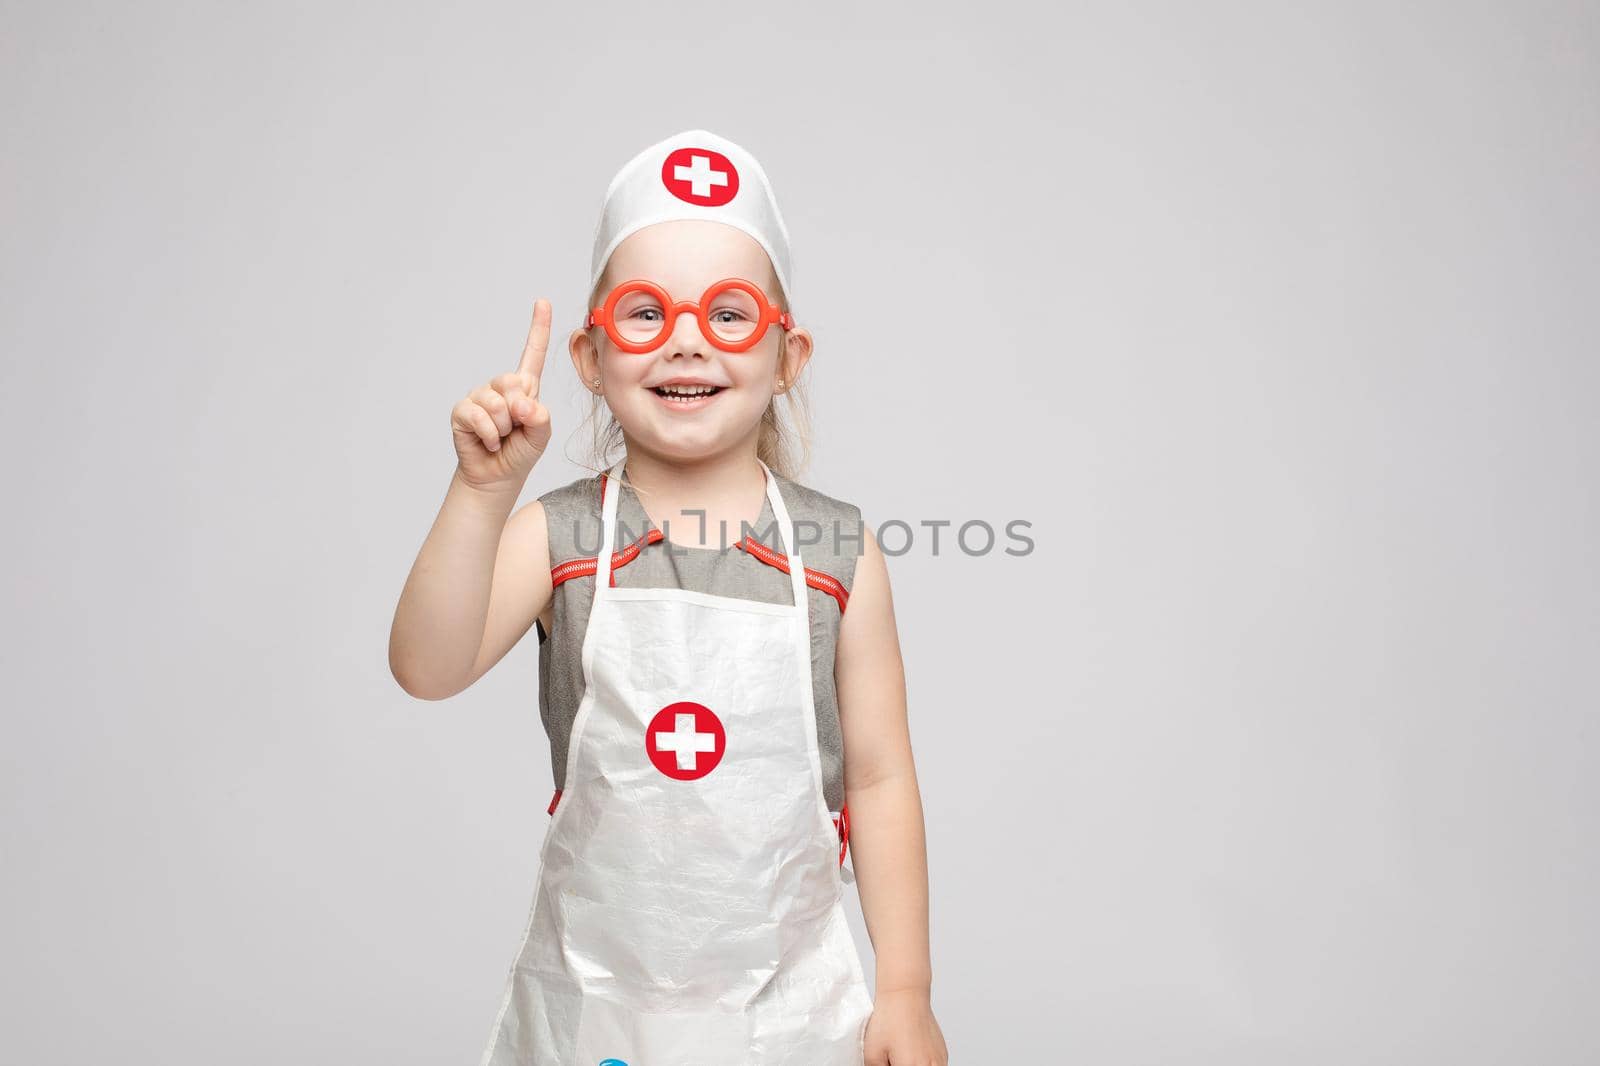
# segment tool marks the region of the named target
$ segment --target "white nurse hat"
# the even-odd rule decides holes
[[[792,302],[789,240],[772,188],[761,165],[749,152],[729,140],[702,129],[690,129],[664,139],[638,153],[617,172],[607,190],[593,244],[590,289],[597,283],[612,252],[623,239],[647,225],[679,219],[708,219],[731,225],[749,234],[766,250],[786,297]]]

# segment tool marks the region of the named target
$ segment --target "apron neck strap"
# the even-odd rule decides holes
[[[602,525],[602,541],[597,559],[596,578],[596,591],[610,586],[614,548],[614,535],[619,498],[621,494],[620,476],[625,461],[625,457],[614,464],[604,477],[601,521]]]
[[[804,563],[794,542],[795,535],[789,514],[777,486],[777,479],[768,466],[758,458],[759,463],[765,475],[768,497],[775,520],[778,525],[783,548],[787,558],[791,583],[793,604],[804,612],[808,608]]]

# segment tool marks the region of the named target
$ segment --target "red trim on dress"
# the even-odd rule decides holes
[[[593,576],[598,570],[597,557],[579,557],[565,561],[551,568],[552,588],[571,578]],[[839,580],[826,572],[805,567],[806,584],[827,594],[836,600],[842,614],[848,599],[848,592]],[[615,571],[635,559],[644,546],[655,544],[666,538],[660,529],[651,528],[635,542],[613,553],[611,586],[615,586]],[[744,540],[734,545],[761,561],[788,574],[789,569],[786,555],[772,550],[748,534]]]
[[[845,860],[849,835],[849,822],[848,807],[847,803],[842,805],[839,814],[832,819],[841,839],[839,864],[842,866]]]
[[[805,567],[805,583],[833,597],[836,601],[842,614],[846,607],[848,592],[839,580],[826,572]],[[770,548],[748,533],[736,546],[763,562],[789,573],[789,568],[787,556]]]
[[[574,558],[561,563],[551,569],[552,589],[570,578],[595,575],[598,568],[598,556]],[[664,534],[659,530],[653,528],[625,548],[613,552],[610,585],[616,587],[615,572],[637,557],[644,546],[664,540]]]

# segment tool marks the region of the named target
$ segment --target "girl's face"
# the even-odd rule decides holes
[[[810,334],[797,327],[788,333],[787,353],[780,367],[783,330],[774,324],[755,345],[742,352],[726,352],[706,339],[694,314],[679,314],[668,337],[653,351],[635,354],[617,348],[601,325],[574,331],[568,346],[581,380],[590,391],[602,394],[630,443],[666,458],[692,461],[748,446],[753,453],[763,415],[775,394],[786,391],[811,354]],[[709,285],[728,277],[747,278],[773,300],[778,292],[771,262],[762,246],[744,231],[712,220],[676,220],[647,226],[626,237],[612,253],[602,279],[596,306],[621,282],[642,278],[663,287],[674,301],[698,301]],[[711,386],[711,395],[688,400],[666,396],[667,386]]]

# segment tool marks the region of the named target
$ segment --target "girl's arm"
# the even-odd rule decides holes
[[[472,685],[515,645],[552,600],[545,511],[537,499],[513,514],[517,492],[485,492],[464,482],[459,472],[453,475],[445,500],[408,576],[393,621],[389,652],[391,672],[404,690],[417,699],[446,699]]]
[[[551,433],[549,413],[539,399],[540,382],[550,330],[551,305],[538,299],[518,370],[498,376],[468,394],[452,409],[451,424],[458,463],[442,506],[405,583],[392,625],[389,653],[391,672],[406,692],[421,699],[444,699],[471,685],[514,645],[548,604],[552,596],[545,513],[537,501],[509,518],[527,477],[547,446]]]
[[[850,841],[860,900],[876,958],[875,1011],[867,1033],[867,1062],[946,1063],[945,1043],[930,1010],[931,976],[928,919],[928,881],[923,815],[909,735],[904,675],[885,560],[870,529],[865,529],[855,580],[840,625],[835,666],[844,748],[846,798],[850,817]]]

